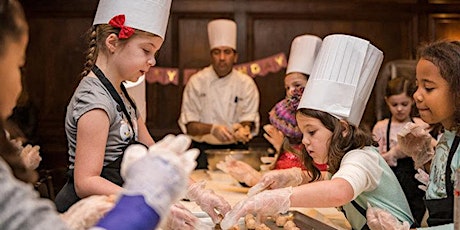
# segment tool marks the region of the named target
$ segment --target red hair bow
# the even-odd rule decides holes
[[[125,39],[130,37],[135,32],[133,28],[129,27],[124,25],[125,21],[125,15],[123,14],[115,16],[109,21],[109,23],[110,25],[114,27],[122,29],[120,31],[120,32],[118,36],[121,39]]]

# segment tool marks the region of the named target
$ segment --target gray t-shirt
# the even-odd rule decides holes
[[[107,113],[110,124],[108,136],[105,150],[104,165],[105,166],[117,159],[123,152],[133,135],[133,130],[121,108],[111,96],[109,92],[98,78],[86,76],[82,79],[73,96],[68,106],[65,121],[65,129],[68,142],[68,148],[69,160],[71,164],[69,168],[73,169],[74,165],[77,129],[77,125],[79,118],[87,112],[96,109],[102,109]],[[135,135],[137,140],[138,127],[137,126],[137,119],[138,115],[135,110],[126,99],[125,95],[120,95],[124,102],[125,106],[131,117],[134,128]]]

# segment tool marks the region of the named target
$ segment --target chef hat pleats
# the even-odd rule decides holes
[[[225,19],[218,19],[212,21],[208,23],[208,37],[211,50],[217,47],[223,46],[230,47],[236,51],[237,33],[237,26],[235,22],[231,20]]]
[[[383,53],[369,42],[370,41],[348,35],[337,34],[327,36],[323,41],[311,74],[298,108],[305,108],[319,110],[330,114],[340,119],[345,119],[355,125],[359,125],[379,70],[383,60]]]
[[[287,74],[294,72],[299,72],[310,76],[312,70],[313,64],[321,46],[322,41],[319,37],[312,35],[302,35],[298,36],[292,41],[291,46],[286,73]]]
[[[171,0],[100,0],[98,6],[94,20],[93,25],[104,24],[108,24],[111,19],[119,15],[125,15],[125,20],[124,25],[136,29],[152,33],[159,36],[164,39],[168,22],[171,4]]]

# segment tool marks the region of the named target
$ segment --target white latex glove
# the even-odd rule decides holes
[[[187,150],[191,142],[190,138],[185,135],[179,135],[177,136],[169,135],[152,146],[148,150],[141,145],[131,145],[125,151],[125,155],[121,165],[122,175],[125,181],[124,188],[121,193],[128,196],[143,195],[147,204],[155,210],[160,217],[164,217],[168,211],[171,204],[176,202],[178,198],[183,196],[186,191],[190,173],[195,168],[196,164],[195,160],[199,153],[197,149]]]
[[[429,174],[428,174],[423,170],[420,167],[419,169],[418,167],[417,172],[414,177],[420,182],[424,185],[418,185],[418,188],[426,192],[429,181]]]
[[[239,123],[236,123],[232,125],[233,131],[233,136],[236,141],[239,141],[244,143],[249,142],[252,138],[250,127],[246,125],[247,126],[244,126]]]
[[[286,188],[271,190],[264,191],[260,193],[239,202],[235,206],[229,213],[225,216],[220,225],[224,229],[228,229],[237,223],[240,218],[249,214],[256,214],[259,221],[264,219],[268,216],[273,216],[277,214],[287,212],[290,206],[290,197],[292,194],[292,187]]]
[[[296,167],[291,168],[279,170],[273,170],[266,173],[262,175],[262,177],[259,182],[248,191],[248,196],[252,196],[266,189],[274,189],[300,185],[303,180],[303,173],[301,169]]]
[[[26,167],[30,169],[36,169],[39,165],[42,159],[39,152],[40,146],[36,145],[32,147],[33,146],[29,144],[22,148],[20,155]]]
[[[203,181],[193,183],[189,187],[186,196],[189,200],[195,202],[199,205],[201,209],[207,213],[216,224],[220,222],[222,217],[228,212],[230,211],[231,207],[227,201],[222,197],[216,194],[211,189],[205,189],[205,183],[204,179]]]
[[[410,225],[409,223],[405,221],[401,223],[397,218],[387,211],[376,207],[371,207],[371,206],[368,202],[368,208],[366,213],[367,223],[368,227],[372,230],[408,230],[410,229]]]
[[[426,163],[431,160],[434,154],[434,149],[432,145],[432,137],[426,129],[428,127],[417,124],[409,122],[405,125],[397,135],[398,143],[400,150],[407,155],[412,157],[414,161],[414,166],[416,169],[421,167]]]
[[[73,230],[85,230],[92,226],[110,210],[114,206],[115,202],[115,196],[96,195],[92,195],[79,201],[73,205],[64,213],[60,215],[66,224]]]
[[[263,128],[266,133],[263,134],[264,138],[272,144],[276,151],[277,152],[279,152],[282,146],[284,139],[284,134],[272,125],[268,124],[266,125],[264,125]]]
[[[194,230],[198,224],[200,222],[198,218],[191,213],[186,207],[179,203],[175,203],[170,207],[168,215],[165,221],[161,224],[161,229],[174,230]]]
[[[217,138],[219,140],[223,142],[225,142],[234,141],[233,132],[229,130],[227,126],[223,125],[213,124],[211,130],[210,129],[210,134]]]
[[[227,156],[224,161],[222,161],[216,164],[216,167],[221,170],[230,175],[237,180],[244,183],[249,186],[254,186],[261,178],[262,174],[246,163],[238,160],[236,160],[232,157],[231,156]]]

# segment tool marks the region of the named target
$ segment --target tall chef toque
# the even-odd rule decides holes
[[[237,26],[235,22],[231,20],[225,19],[217,19],[208,23],[207,31],[208,29],[208,37],[210,46],[210,50],[211,50],[217,47],[224,46],[230,47],[236,51],[237,30]]]
[[[337,34],[327,36],[323,41],[322,45],[313,67],[312,72],[298,107],[298,109],[303,108],[313,109],[326,112],[340,119],[346,119],[352,124],[358,126],[360,122],[373,87],[374,83],[383,60],[383,53],[368,41],[348,35]]]
[[[120,28],[136,29],[152,33],[159,36],[164,40],[164,38],[168,22],[171,4],[171,0],[133,0],[129,1],[125,0],[100,0],[98,6],[94,20],[93,25],[104,24],[108,24],[115,25],[111,22],[121,24]],[[114,20],[118,18],[118,21]]]
[[[294,72],[299,72],[308,75],[310,75],[317,55],[320,49],[322,41],[319,37],[312,35],[299,35],[292,41],[291,46],[286,73],[287,74]]]

